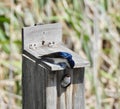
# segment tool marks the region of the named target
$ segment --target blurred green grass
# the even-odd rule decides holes
[[[119,10],[120,0],[102,0],[98,1],[94,0],[59,0],[28,0],[24,1],[18,0],[5,0],[0,2],[0,61],[0,93],[1,91],[0,98],[0,109],[4,109],[5,107],[9,107],[9,109],[14,109],[21,108],[21,73],[22,75],[21,66],[21,61],[22,63],[21,54],[22,49],[21,44],[21,28],[24,26],[34,25],[36,23],[41,23],[39,22],[47,23],[60,22],[63,26],[63,40],[68,47],[78,53],[83,57],[89,60],[92,65],[86,69],[85,79],[86,81],[86,85],[85,91],[86,95],[86,109],[119,109],[120,105],[120,74],[119,76],[120,68],[120,15]],[[10,101],[12,105],[8,105]],[[12,90],[9,89],[12,88]]]

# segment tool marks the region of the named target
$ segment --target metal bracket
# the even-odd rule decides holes
[[[24,27],[23,30],[23,50],[33,49],[31,50],[39,49],[41,47],[46,46],[50,47],[54,47],[54,45],[62,42],[62,27],[60,23],[48,24],[44,24],[44,25],[40,23],[41,24],[35,24],[35,26],[28,27]]]

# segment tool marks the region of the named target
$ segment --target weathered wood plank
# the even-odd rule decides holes
[[[35,92],[35,99],[36,109],[46,109],[46,87],[45,82],[46,84],[45,80],[46,74],[45,72],[47,69],[40,65],[39,62],[36,62],[35,70],[34,75],[35,85],[34,83],[35,90],[34,88]]]
[[[65,93],[65,97],[67,98],[65,98],[66,102],[66,109],[72,109],[72,105],[73,105],[72,101],[73,87],[73,83],[72,85],[73,81],[73,69],[67,69],[66,73],[67,72],[69,72],[71,76],[71,85],[68,87],[67,88]]]
[[[66,89],[61,87],[61,81],[64,74],[64,73],[63,69],[62,71],[56,71],[57,77],[57,109],[66,109],[65,97],[65,93]]]
[[[60,99],[60,103],[58,109],[66,109],[65,97],[65,93],[61,93]],[[64,89],[61,89],[62,92]]]
[[[48,69],[44,67],[38,62],[34,61],[31,59],[25,56],[23,56],[23,77],[22,81],[23,85],[23,109],[84,109],[84,68],[80,68],[74,69],[69,69],[65,72],[69,72],[71,75],[71,82],[72,84],[66,88],[62,88],[61,85],[61,80],[64,74],[64,71],[51,71]]]
[[[84,68],[77,68],[79,69],[74,69],[73,80],[73,97],[72,95],[73,99],[73,109],[85,109],[84,106],[85,105],[84,102]]]
[[[56,77],[56,73],[54,72],[46,72],[46,109],[57,109],[57,92],[56,85],[57,87]]]
[[[23,104],[22,102],[23,106],[23,109],[36,109],[35,104],[35,100],[34,85],[34,74],[33,76],[34,73],[35,63],[36,62],[27,57],[23,56],[22,59],[23,59],[22,63],[23,61],[22,66],[22,83],[23,97]]]

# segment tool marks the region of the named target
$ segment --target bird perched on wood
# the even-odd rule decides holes
[[[66,87],[70,85],[71,83],[71,79],[70,74],[66,72],[67,67],[68,68],[72,68],[71,69],[74,67],[75,63],[73,59],[72,60],[72,55],[70,53],[64,52],[56,52],[54,53],[53,53],[41,56],[40,58],[44,61],[54,64],[59,65],[64,68],[64,75],[62,79],[61,84],[62,87]]]

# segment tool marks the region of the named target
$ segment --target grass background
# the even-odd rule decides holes
[[[89,68],[86,68],[85,79],[85,89],[86,105],[86,109],[120,109],[120,0],[24,0],[0,0],[0,109],[21,109],[22,103],[21,105],[22,100],[21,85],[21,74],[22,76],[21,67],[21,61],[22,63],[21,54],[21,28],[24,26],[28,26],[43,22],[43,23],[47,23],[60,22],[63,27],[63,40],[67,47],[73,50],[84,58],[89,60],[91,64]]]

